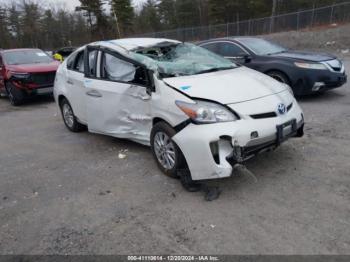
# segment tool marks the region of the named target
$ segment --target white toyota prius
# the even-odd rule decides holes
[[[165,39],[148,39],[142,38],[94,42],[78,49],[63,62],[57,72],[54,88],[55,99],[62,113],[64,122],[69,130],[76,132],[87,126],[90,132],[108,135],[113,137],[129,139],[145,145],[150,145],[155,159],[163,173],[175,177],[184,169],[193,181],[230,177],[236,165],[261,152],[274,149],[290,137],[299,137],[303,135],[304,121],[303,113],[294,97],[290,87],[263,74],[227,60],[207,50],[192,44]]]

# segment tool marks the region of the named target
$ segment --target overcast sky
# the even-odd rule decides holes
[[[80,4],[79,0],[33,0],[34,2],[45,3],[51,2],[52,3],[59,3],[60,5],[64,5],[68,8],[66,9],[74,10],[75,6],[81,5]],[[146,1],[147,0],[133,0],[134,5],[137,6]],[[3,4],[9,4],[14,0],[0,0],[0,5]],[[21,2],[21,0],[16,0],[19,2]]]

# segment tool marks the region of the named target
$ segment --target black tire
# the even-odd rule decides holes
[[[290,81],[287,75],[282,72],[278,71],[271,71],[267,72],[267,74],[268,75],[278,81],[282,83],[284,83],[290,85]]]
[[[304,136],[304,124],[297,130],[297,135],[295,136],[300,138]]]
[[[12,83],[8,82],[6,84],[5,82],[5,87],[10,103],[14,106],[18,106],[22,104],[24,99],[24,95],[22,91],[16,88]]]
[[[84,129],[84,125],[80,124],[77,119],[70,104],[67,99],[63,98],[60,102],[60,107],[62,116],[64,123],[69,130],[73,132],[79,132],[83,130]],[[70,110],[71,116],[70,114],[69,119],[68,121],[68,116],[66,111],[64,110]],[[66,112],[66,116],[65,114]]]
[[[193,181],[189,170],[183,170],[179,172],[179,176],[182,186],[189,192],[197,192],[201,190],[202,190],[202,184],[199,182]]]
[[[172,138],[176,133],[176,132],[171,126],[164,122],[159,122],[153,126],[151,133],[151,147],[154,158],[162,172],[166,175],[173,178],[179,178],[179,176],[178,172],[182,170],[188,170],[187,166],[186,161],[180,149],[179,148],[172,139]],[[160,135],[163,133],[167,135],[169,139],[169,143],[172,143],[173,147],[174,155],[174,163],[172,167],[170,168],[166,168],[161,162],[158,157],[156,151],[158,150],[156,149],[157,145],[155,144],[157,140],[156,138],[157,134]]]

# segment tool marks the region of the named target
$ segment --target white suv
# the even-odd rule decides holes
[[[303,135],[304,119],[303,114],[289,87],[263,74],[231,62],[205,49],[191,44],[165,39],[122,39],[118,40],[96,42],[77,49],[58,69],[54,89],[55,99],[62,112],[63,120],[69,130],[77,133],[85,124],[90,132],[108,135],[120,138],[126,138],[151,147],[155,158],[161,170],[167,175],[176,176],[180,170],[189,170],[190,178],[194,180],[214,179],[228,177],[232,175],[234,165],[242,162],[258,153],[275,148],[288,138]]]

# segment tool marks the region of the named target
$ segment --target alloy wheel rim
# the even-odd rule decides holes
[[[64,104],[62,108],[63,115],[65,123],[71,128],[73,127],[74,123],[74,116],[71,108],[68,104]]]
[[[168,170],[174,168],[175,164],[176,155],[175,154],[175,147],[172,141],[169,137],[168,135],[163,132],[159,132],[155,134],[154,143],[154,150],[158,161],[162,166],[164,168]]]

